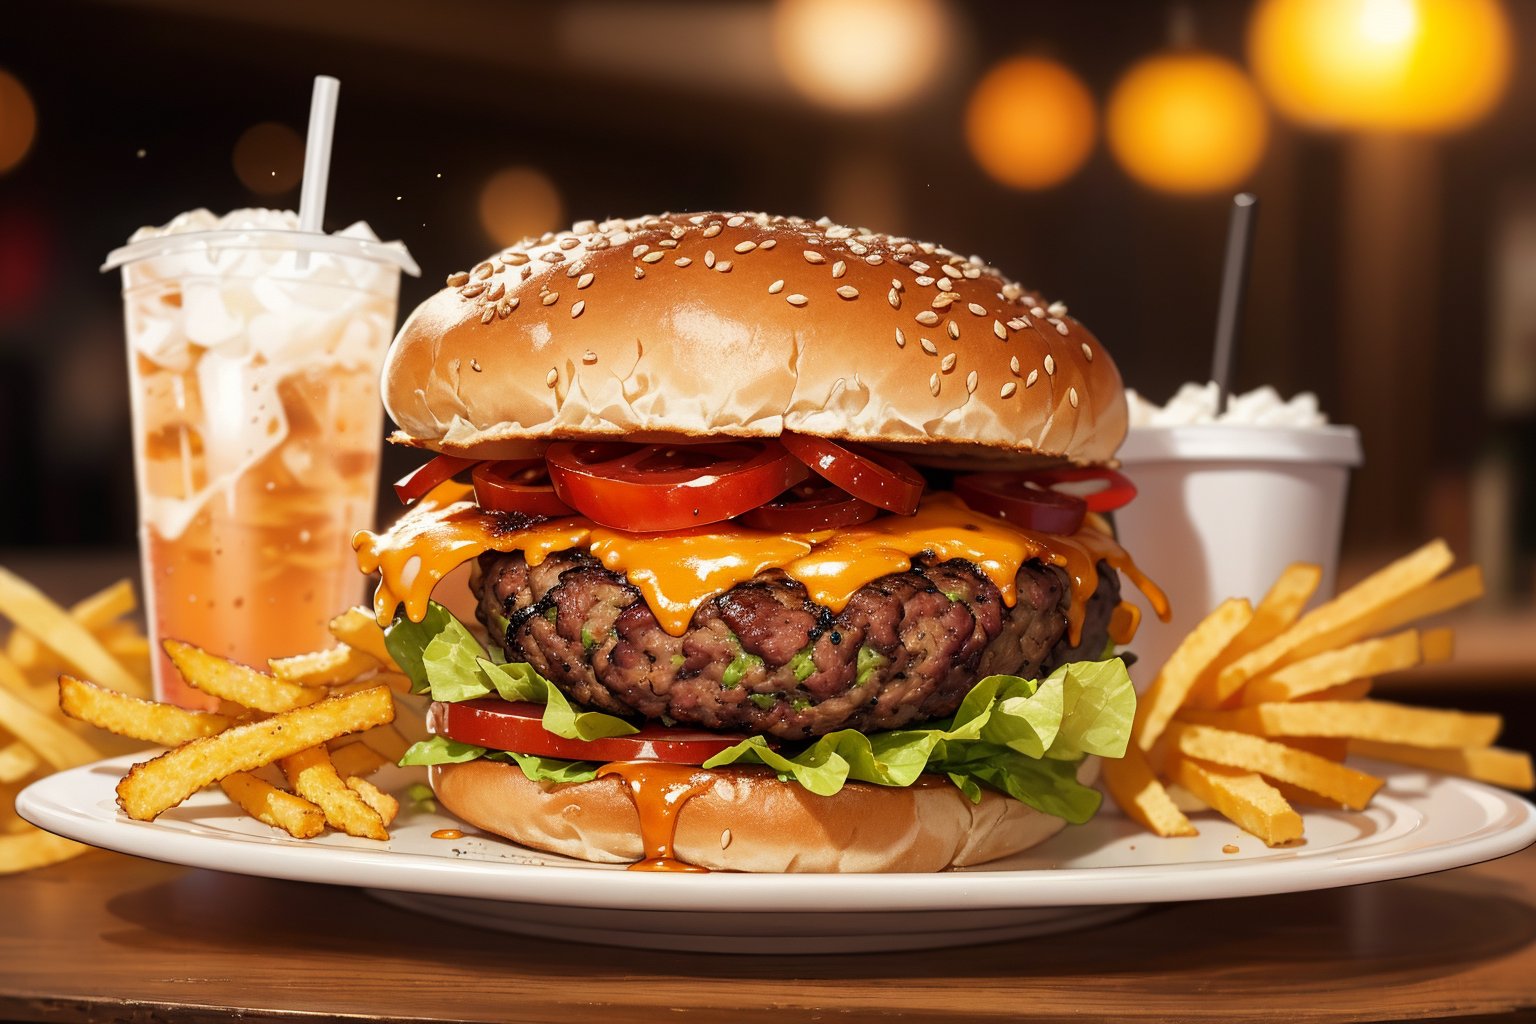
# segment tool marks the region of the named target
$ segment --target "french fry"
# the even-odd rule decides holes
[[[1339,764],[1345,761],[1349,752],[1349,741],[1343,738],[1333,737],[1282,737],[1272,741],[1294,749],[1306,752]]]
[[[270,676],[244,665],[211,654],[195,646],[168,638],[161,644],[177,669],[189,684],[202,692],[250,708],[271,713],[278,713],[312,704],[324,697],[323,691]]]
[[[212,782],[238,771],[248,771],[338,737],[388,723],[394,715],[393,696],[385,686],[355,694],[322,701],[229,729],[216,735],[191,741],[150,761],[134,765],[117,787],[118,801],[124,812],[138,820],[151,820]]]
[[[98,751],[59,720],[39,710],[15,696],[5,688],[0,687],[0,719],[12,733],[55,769],[66,769],[90,763],[100,756]]]
[[[316,745],[284,757],[279,761],[284,773],[298,795],[315,804],[322,810],[327,824],[350,835],[383,841],[389,838],[380,814],[339,777],[323,745]]]
[[[372,611],[359,607],[355,607],[330,620],[329,630],[338,641],[348,646],[364,652],[374,658],[384,667],[393,671],[399,671],[386,646],[384,633]]]
[[[1132,743],[1147,751],[1154,745],[1168,722],[1186,699],[1191,688],[1204,670],[1251,620],[1254,611],[1246,599],[1229,599],[1198,624],[1179,645],[1162,668],[1141,701],[1133,730]]]
[[[370,808],[378,814],[386,828],[394,822],[399,810],[399,802],[395,797],[381,790],[366,779],[355,776],[345,778],[346,786],[357,794]]]
[[[1142,750],[1133,743],[1128,746],[1123,758],[1102,760],[1102,778],[1111,796],[1124,813],[1155,834],[1165,837],[1198,835],[1197,831],[1171,798],[1154,774]]]
[[[1484,585],[1480,566],[1471,565],[1408,592],[1386,606],[1366,615],[1331,633],[1324,634],[1302,645],[1291,656],[1300,658],[1355,642],[1366,637],[1381,634],[1458,607],[1484,595]]]
[[[135,611],[137,604],[131,582],[125,578],[81,600],[70,607],[68,614],[87,630],[99,635],[123,616]],[[25,671],[32,672],[42,667],[43,649],[36,638],[24,629],[15,629],[7,641],[6,654]]]
[[[1277,790],[1257,774],[1208,763],[1200,763],[1179,754],[1169,757],[1169,773],[1172,779],[1239,826],[1259,838],[1270,847],[1300,840],[1303,834],[1303,820]]]
[[[13,740],[0,747],[0,785],[16,783],[37,771],[41,765],[41,761],[33,750],[19,740]]]
[[[1365,699],[1373,689],[1374,681],[1370,679],[1358,679],[1331,687],[1327,689],[1300,696],[1296,700],[1300,702],[1329,701],[1359,701]]]
[[[1531,791],[1536,785],[1530,754],[1498,747],[1475,747],[1456,749],[1430,749],[1422,747],[1352,738],[1349,742],[1350,753],[1360,756],[1425,768],[1519,790]]]
[[[146,692],[142,681],[129,672],[112,657],[91,632],[25,580],[0,566],[0,612],[76,671],[122,692],[143,696]]]
[[[1425,664],[1441,663],[1449,660],[1454,654],[1454,632],[1448,628],[1425,629],[1420,632],[1420,644],[1422,660]]]
[[[1326,701],[1264,704],[1230,711],[1205,711],[1185,708],[1178,716],[1181,721],[1267,737],[1302,736],[1341,737],[1373,740],[1433,748],[1488,747],[1495,741],[1503,722],[1498,715],[1418,708],[1381,701]]]
[[[64,714],[76,720],[88,723],[113,733],[170,747],[201,737],[213,735],[229,727],[231,720],[222,714],[184,709],[174,705],[143,700],[100,687],[68,675],[61,675],[58,681],[60,706]]]
[[[49,865],[69,859],[86,851],[89,847],[39,829],[28,826],[25,830],[0,836],[0,874],[15,873]]]
[[[307,839],[318,835],[324,830],[325,816],[319,807],[309,801],[280,789],[247,772],[235,772],[220,780],[220,787],[230,800],[251,816],[296,838]]]
[[[1321,579],[1321,566],[1310,563],[1293,563],[1285,569],[1255,607],[1252,618],[1244,628],[1203,672],[1191,689],[1189,703],[1196,707],[1217,708],[1227,696],[1218,690],[1217,678],[1222,668],[1268,643],[1294,624],[1306,603],[1314,594]]]
[[[394,726],[390,725],[370,730],[361,739],[392,763],[399,761],[412,744]]]
[[[1269,702],[1288,701],[1355,680],[1412,667],[1423,660],[1418,630],[1408,630],[1390,636],[1363,641],[1297,661],[1264,676],[1249,680],[1238,692],[1239,702],[1245,706]]]
[[[331,760],[341,778],[355,777],[366,778],[388,763],[387,759],[363,741],[355,741],[331,748],[330,753]]]
[[[269,667],[278,679],[309,687],[321,687],[351,681],[363,673],[379,668],[378,660],[360,650],[343,645],[333,648],[269,661]]]
[[[1170,727],[1170,738],[1179,753],[1189,758],[1261,774],[1269,779],[1291,784],[1355,810],[1363,809],[1385,781],[1314,754],[1256,736],[1202,726],[1181,724]]]
[[[1443,540],[1435,540],[1391,564],[1300,618],[1295,625],[1262,646],[1225,667],[1217,676],[1218,694],[1230,694],[1248,680],[1269,670],[1318,652],[1308,644],[1353,627],[1367,616],[1391,605],[1406,594],[1427,584],[1451,565],[1454,556]]]

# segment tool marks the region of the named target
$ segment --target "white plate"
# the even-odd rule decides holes
[[[1336,887],[1404,877],[1468,865],[1513,853],[1536,841],[1536,807],[1513,795],[1477,783],[1383,765],[1367,766],[1390,780],[1365,812],[1307,812],[1305,844],[1273,850],[1215,815],[1197,815],[1198,838],[1157,839],[1117,814],[1106,812],[1028,852],[978,868],[937,874],[857,875],[647,874],[532,852],[497,837],[479,835],[444,815],[405,809],[385,844],[330,833],[311,841],[293,840],[245,816],[215,791],[204,792],[150,824],[129,820],[115,805],[114,785],[137,758],[129,755],[54,775],[30,786],[16,800],[20,814],[43,828],[89,844],[162,861],[266,877],[365,887],[395,905],[503,930],[581,941],[685,950],[801,953],[929,948],[1040,934],[1102,922],[1150,903],[1250,896]],[[390,768],[376,781],[398,792],[419,774]],[[432,831],[457,826],[469,833],[457,840],[433,839]]]

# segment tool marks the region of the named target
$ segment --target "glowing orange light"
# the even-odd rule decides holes
[[[32,146],[36,132],[36,109],[26,87],[10,73],[0,69],[0,173],[7,172],[23,160]]]
[[[856,112],[894,107],[913,98],[939,74],[952,47],[953,31],[946,9],[936,0],[779,0],[773,12],[774,43],[779,62],[790,83],[807,98],[829,107]]]
[[[975,159],[987,174],[1005,185],[1028,190],[1051,188],[1073,175],[1087,159],[1095,141],[1097,118],[1092,96],[1079,78],[1062,64],[1045,58],[1021,57],[1005,61],[991,69],[975,87],[968,102],[965,122],[967,142]]]
[[[1153,56],[1132,67],[1114,88],[1106,113],[1106,134],[1111,150],[1128,174],[1152,188],[1178,193],[1200,193],[1231,188],[1250,175],[1267,146],[1268,120],[1261,98],[1242,70],[1226,58],[1192,51]]]
[[[563,202],[555,185],[543,172],[530,167],[519,166],[502,169],[491,176],[482,188],[479,201],[479,212],[481,225],[494,244],[505,246],[529,236],[536,236],[560,226],[563,222]]]
[[[1277,108],[1292,119],[1318,127],[1433,132],[1460,128],[1482,117],[1502,96],[1511,67],[1510,27],[1499,0],[1261,0],[1249,24],[1248,53],[1257,79]]]
[[[304,142],[296,130],[282,123],[264,122],[247,129],[236,142],[232,156],[233,165],[237,176],[248,189],[262,195],[277,195],[293,189],[301,181],[304,158]]]

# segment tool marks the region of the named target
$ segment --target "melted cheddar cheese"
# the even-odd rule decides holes
[[[530,565],[538,565],[553,552],[583,549],[638,588],[664,630],[680,637],[702,603],[769,569],[779,569],[805,586],[812,601],[840,612],[859,588],[882,575],[907,571],[916,556],[970,561],[998,587],[1008,607],[1017,601],[1015,578],[1022,564],[1034,558],[1063,568],[1070,580],[1069,640],[1078,643],[1087,600],[1097,585],[1100,560],[1124,573],[1144,592],[1161,618],[1167,619],[1166,598],[1110,536],[1089,524],[1070,537],[1028,531],[971,510],[950,493],[928,495],[914,516],[883,516],[861,525],[836,531],[772,533],[721,522],[667,533],[632,533],[606,528],[581,517],[541,521],[522,528],[509,528],[504,515],[479,510],[463,484],[444,484],[385,533],[358,532],[353,541],[361,571],[381,574],[373,604],[380,623],[387,623],[402,603],[410,620],[421,621],[435,584],[454,568],[486,551],[521,551]],[[1115,641],[1124,643],[1134,634],[1137,622],[1134,606],[1122,603],[1111,623]]]

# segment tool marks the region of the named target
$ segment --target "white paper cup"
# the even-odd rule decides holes
[[[1139,658],[1131,673],[1139,688],[1149,684],[1172,651],[1202,618],[1228,597],[1246,597],[1257,603],[1287,565],[1299,561],[1320,564],[1324,573],[1314,603],[1333,594],[1349,471],[1363,461],[1358,431],[1348,426],[1302,427],[1200,424],[1183,426],[1132,428],[1118,455],[1125,473],[1138,487],[1138,498],[1114,515],[1121,542],[1145,572],[1166,591],[1173,610],[1170,623],[1160,622],[1135,588],[1125,588],[1129,598],[1142,604],[1142,624],[1130,648]]]

